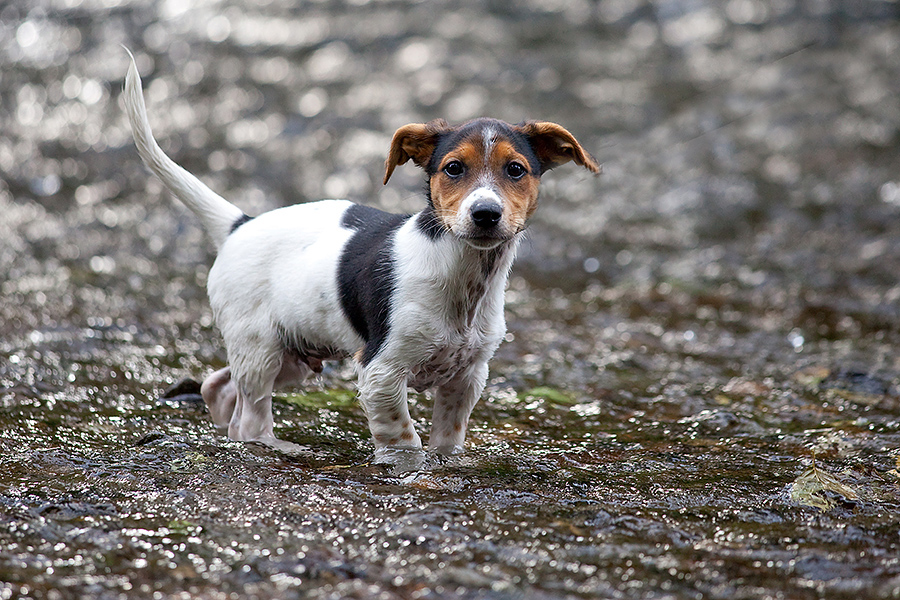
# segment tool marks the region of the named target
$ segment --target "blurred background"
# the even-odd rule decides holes
[[[666,597],[669,589],[715,597],[897,597],[897,450],[900,442],[900,3],[894,0],[485,0],[468,2],[391,0],[18,0],[0,3],[0,459],[10,475],[1,477],[0,581],[53,590],[67,581],[86,593],[126,594],[133,581],[169,593],[185,578],[207,596],[255,584],[259,597],[283,597],[278,577],[309,567],[310,595],[428,597],[414,582],[456,590],[459,597]],[[302,465],[223,439],[197,404],[157,401],[162,389],[185,376],[199,378],[225,361],[203,289],[214,256],[195,219],[148,174],[135,152],[119,97],[128,59],[123,44],[136,56],[155,133],[166,153],[248,213],[337,196],[397,212],[421,208],[423,173],[407,165],[382,187],[383,163],[392,132],[405,123],[441,117],[456,123],[478,116],[558,121],[604,164],[599,178],[568,164],[543,176],[540,204],[510,281],[507,341],[497,354],[486,398],[476,411],[465,470],[435,473],[413,487],[360,470],[322,471],[321,465],[365,462],[370,449],[361,413],[348,394],[277,402],[279,435],[318,450]],[[832,512],[821,515],[788,494],[812,457],[859,492],[856,500],[826,489]],[[456,556],[432,537],[410,549],[402,541],[430,526],[475,549]],[[320,392],[353,390],[352,371],[337,365],[310,386]],[[265,554],[258,531],[287,545],[286,563]],[[413,413],[424,433],[431,403],[419,397]],[[199,539],[172,551],[171,531]],[[255,576],[216,564],[252,562]],[[103,557],[106,571],[76,557]],[[379,554],[370,539],[387,539]]]
[[[412,2],[366,1],[135,2],[62,0],[6,3],[0,11],[0,175],[4,331],[18,333],[67,321],[141,319],[160,301],[167,312],[203,285],[203,268],[212,258],[192,218],[165,194],[137,161],[119,99],[128,46],[137,55],[155,131],[169,154],[249,213],[327,197],[346,197],[390,210],[416,211],[421,205],[422,174],[408,167],[387,188],[381,185],[383,159],[391,134],[401,124],[441,117],[457,123],[482,114],[516,122],[527,119],[555,120],[571,130],[605,166],[599,179],[566,166],[544,178],[543,200],[515,273],[534,285],[574,292],[590,287],[679,282],[689,286],[753,289],[767,302],[826,303],[837,293],[856,311],[896,316],[900,202],[898,2],[877,0],[671,1]]]

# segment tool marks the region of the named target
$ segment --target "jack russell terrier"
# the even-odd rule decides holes
[[[152,136],[137,69],[133,57],[125,80],[124,99],[138,152],[144,163],[199,219],[219,251],[208,276],[208,293],[215,320],[224,338],[229,366],[208,376],[200,390],[215,424],[228,427],[228,437],[288,450],[295,446],[274,436],[271,397],[275,387],[298,382],[321,370],[323,361],[352,356],[357,366],[359,397],[379,456],[393,449],[421,449],[422,444],[408,412],[407,389],[435,389],[429,449],[446,455],[462,452],[469,417],[486,384],[488,363],[505,334],[504,296],[508,275],[527,222],[537,206],[540,177],[551,168],[572,161],[597,174],[601,166],[564,127],[548,122],[527,122],[517,125],[483,117],[453,128],[442,120],[402,126],[393,136],[385,167],[385,185],[396,167],[411,160],[427,174],[426,208],[414,215],[392,214],[344,200],[329,200],[284,207],[251,218],[167,157]]]

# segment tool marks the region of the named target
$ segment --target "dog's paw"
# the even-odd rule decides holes
[[[427,456],[423,448],[411,447],[384,446],[376,449],[373,461],[373,464],[385,465],[390,467],[391,473],[395,475],[417,471],[422,469],[425,463]]]
[[[429,453],[432,454],[444,457],[452,457],[459,456],[465,453],[464,447],[458,444],[452,444],[454,445],[429,446]]]

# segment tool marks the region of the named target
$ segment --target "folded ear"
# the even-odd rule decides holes
[[[392,139],[390,151],[385,163],[384,185],[387,183],[396,166],[404,164],[411,158],[418,167],[426,167],[438,142],[440,135],[448,131],[451,127],[442,119],[437,119],[424,124],[409,124],[399,128],[395,133]]]
[[[541,173],[570,161],[574,161],[595,174],[601,172],[601,167],[597,160],[587,152],[583,148],[573,135],[560,125],[549,122],[527,122],[516,127],[529,139],[541,165]]]

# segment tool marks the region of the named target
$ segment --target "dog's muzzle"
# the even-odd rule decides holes
[[[508,240],[512,237],[505,229],[503,225],[503,206],[499,197],[494,191],[488,188],[478,188],[470,194],[463,203],[460,212],[460,225],[458,233],[465,242],[472,247],[481,250],[491,249]]]

